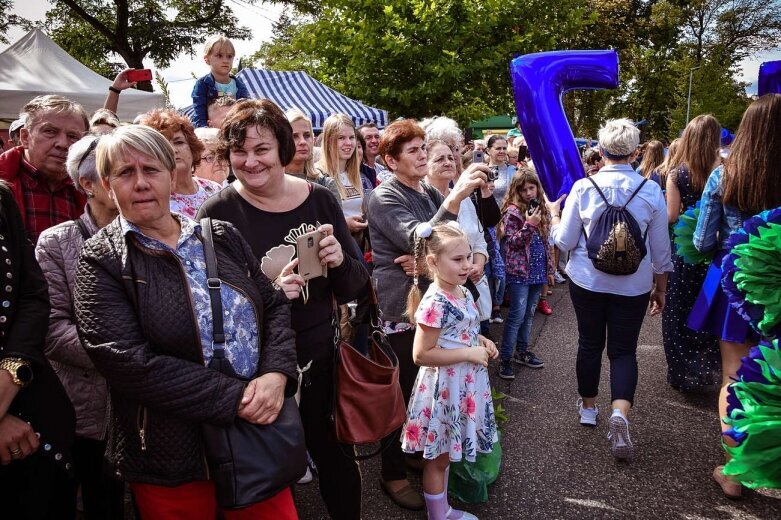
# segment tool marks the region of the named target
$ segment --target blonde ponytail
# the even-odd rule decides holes
[[[423,252],[425,248],[423,241],[426,239],[419,237],[416,233],[414,240],[413,255],[414,255],[413,278],[413,284],[407,296],[405,315],[410,321],[411,324],[416,325],[415,314],[421,300],[421,294],[419,286],[419,278],[420,274],[418,268],[420,259],[423,257]]]

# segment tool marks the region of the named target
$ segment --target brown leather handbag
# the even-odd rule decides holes
[[[388,341],[383,329],[376,295],[370,278],[368,284],[370,325],[369,348],[366,356],[341,339],[337,320],[335,324],[335,389],[333,413],[336,437],[340,442],[350,444],[368,444],[380,441],[402,425],[406,418],[406,409],[399,382],[399,371],[398,360]],[[371,457],[382,451],[382,447],[374,453],[357,457],[362,459]]]

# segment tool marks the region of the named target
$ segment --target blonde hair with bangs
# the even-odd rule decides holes
[[[106,181],[123,160],[126,153],[131,154],[140,153],[157,159],[172,175],[176,168],[175,159],[175,152],[169,141],[160,133],[150,127],[139,125],[122,126],[110,134],[102,136],[96,150],[96,166],[98,173]]]
[[[213,52],[217,52],[226,48],[230,49],[235,55],[235,48],[230,39],[224,36],[220,35],[216,35],[207,39],[204,46],[204,57],[211,55]]]
[[[338,137],[341,130],[346,127],[351,129],[355,134],[355,126],[352,120],[345,114],[334,114],[326,119],[323,125],[322,140],[322,149],[323,155],[317,166],[327,175],[335,181],[342,200],[346,199],[346,190],[340,178]],[[363,196],[363,189],[360,176],[360,163],[358,159],[357,150],[359,143],[356,136],[355,148],[352,155],[348,160],[345,168],[347,177],[354,188]]]
[[[305,175],[308,180],[318,180],[319,175],[315,168],[313,159],[314,155],[314,134],[311,119],[305,115],[302,111],[296,108],[291,108],[285,112],[285,115],[291,125],[298,121],[304,121],[308,124],[311,135],[312,133],[313,145],[312,153],[305,163],[304,170]]]

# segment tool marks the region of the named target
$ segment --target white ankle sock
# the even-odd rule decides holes
[[[432,495],[424,492],[423,494],[426,505],[428,520],[447,520],[447,515],[449,508],[447,504],[447,492],[446,490],[441,493]]]

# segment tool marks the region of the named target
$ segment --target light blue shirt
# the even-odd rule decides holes
[[[605,203],[588,179],[580,179],[575,183],[566,199],[560,223],[552,227],[551,235],[556,246],[563,251],[571,251],[566,271],[572,282],[590,291],[629,296],[637,296],[648,292],[652,289],[653,275],[673,271],[665,200],[658,183],[648,181],[626,207],[638,223],[642,233],[647,233],[646,243],[648,251],[636,272],[630,275],[611,275],[596,269],[588,255],[583,228],[590,235],[592,226],[605,209]],[[613,165],[603,167],[598,173],[591,177],[598,185],[611,205],[623,206],[644,179],[628,165]]]
[[[228,96],[236,99],[238,92],[238,88],[235,79],[231,78],[229,83],[225,84],[215,81],[215,86],[217,89],[219,97]]]
[[[174,213],[181,223],[181,233],[175,250],[153,238],[146,236],[132,223],[120,216],[120,222],[123,234],[134,233],[141,244],[148,249],[172,252],[182,265],[191,293],[194,313],[199,331],[204,360],[207,367],[213,355],[213,323],[210,297],[207,282],[207,277],[203,243],[199,240],[200,225],[186,216]],[[259,339],[257,319],[253,305],[244,295],[223,283],[221,287],[221,296],[224,316],[225,354],[237,374],[246,378],[254,377],[258,371],[259,359]]]

